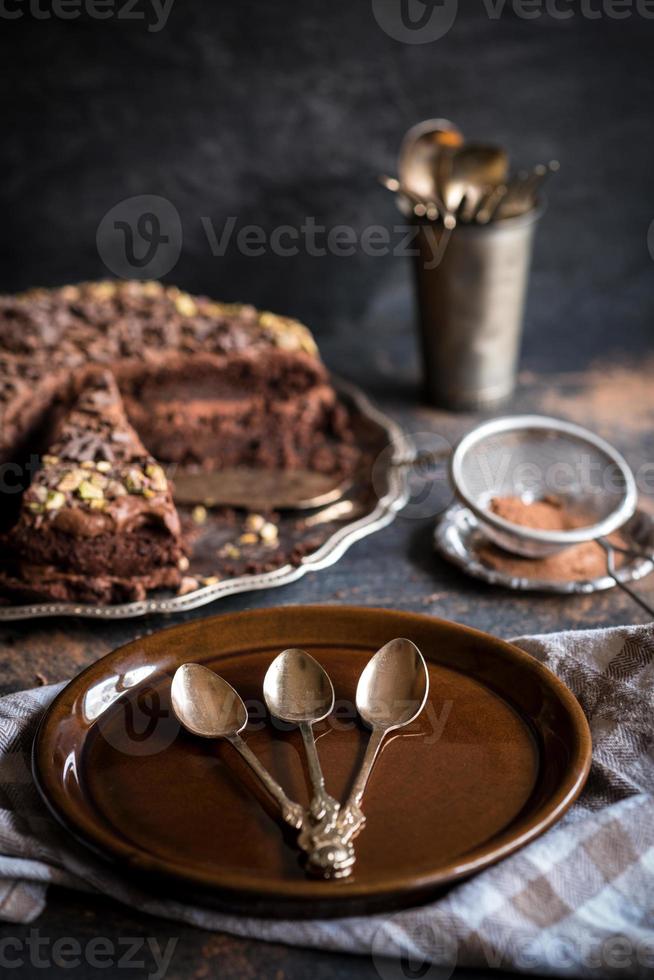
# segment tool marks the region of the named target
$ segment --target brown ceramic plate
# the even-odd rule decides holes
[[[35,778],[48,804],[67,829],[98,852],[136,874],[164,876],[171,892],[254,914],[319,915],[345,914],[422,901],[446,884],[485,868],[533,839],[561,817],[581,791],[589,769],[592,743],[586,721],[574,697],[555,676],[517,647],[469,628],[411,613],[342,607],[284,607],[196,621],[133,641],[88,668],[59,695],[44,718],[33,749]],[[170,683],[176,668],[185,661],[198,661],[219,671],[244,697],[251,712],[247,742],[294,798],[307,803],[307,776],[299,733],[272,726],[262,706],[262,679],[273,656],[288,646],[303,646],[327,668],[336,689],[336,713],[319,727],[319,750],[329,790],[341,799],[346,793],[368,738],[352,710],[358,676],[371,655],[389,639],[404,635],[418,644],[429,664],[431,688],[426,709],[407,735],[390,739],[376,765],[363,802],[368,821],[357,842],[356,875],[338,883],[306,879],[290,832],[277,821],[275,809],[229,744],[204,741],[181,732],[170,711]]]

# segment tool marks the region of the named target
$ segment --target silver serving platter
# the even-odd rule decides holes
[[[474,514],[463,505],[456,503],[447,510],[435,528],[434,545],[437,552],[467,574],[491,584],[515,590],[564,594],[589,594],[616,588],[616,583],[608,574],[591,580],[577,580],[555,581],[513,576],[492,567],[481,560],[478,550],[481,543],[489,543]],[[628,544],[639,550],[654,554],[654,519],[640,509],[620,532]],[[654,570],[654,561],[647,558],[635,557],[626,560],[618,573],[620,580],[626,584],[643,579]]]
[[[297,564],[287,564],[272,571],[259,574],[246,574],[201,587],[184,595],[149,598],[141,601],[112,605],[103,605],[45,602],[20,605],[0,606],[0,621],[12,621],[59,616],[104,620],[117,620],[141,617],[146,615],[183,613],[209,604],[228,596],[287,585],[300,579],[309,572],[322,570],[336,563],[355,542],[382,529],[392,523],[396,515],[408,502],[409,492],[405,467],[392,466],[394,460],[405,460],[413,455],[413,447],[401,428],[373,405],[360,389],[339,379],[333,379],[340,396],[357,413],[380,430],[380,438],[392,451],[383,453],[382,459],[387,459],[385,493],[375,499],[368,513],[338,527],[317,550],[304,556]]]

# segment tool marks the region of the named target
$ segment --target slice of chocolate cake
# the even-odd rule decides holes
[[[180,584],[180,567],[185,564],[178,517],[164,470],[148,453],[126,417],[116,384],[110,372],[93,369],[85,378],[76,402],[58,425],[55,438],[23,499],[19,520],[8,536],[8,545],[16,557],[17,569],[6,577],[21,593],[48,599],[99,602],[129,601],[144,598],[149,589]]]

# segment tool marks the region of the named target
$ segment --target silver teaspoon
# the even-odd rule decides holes
[[[304,743],[313,793],[310,809],[311,814],[315,821],[336,817],[341,805],[326,791],[324,777],[318,755],[312,725],[324,719],[332,712],[334,704],[334,690],[330,679],[323,667],[302,649],[288,649],[277,656],[268,669],[263,682],[264,699],[271,715],[284,722],[298,725]]]
[[[188,663],[179,667],[174,676],[171,689],[173,711],[180,724],[193,735],[209,739],[223,738],[229,741],[259,778],[267,790],[279,805],[284,821],[299,830],[303,826],[305,810],[287,796],[282,788],[272,777],[240,736],[240,732],[246,727],[248,718],[246,706],[236,691],[218,674],[198,664]]]
[[[310,863],[315,872],[329,872],[330,854],[336,846],[345,847],[359,831],[366,819],[360,807],[370,774],[383,742],[388,735],[411,724],[423,710],[429,691],[429,676],[424,658],[414,643],[406,639],[396,639],[382,647],[368,663],[359,680],[356,695],[356,705],[361,718],[372,729],[363,762],[347,802],[341,810],[333,833],[318,841],[315,850],[310,856]]]

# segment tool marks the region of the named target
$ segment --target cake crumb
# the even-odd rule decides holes
[[[200,525],[204,524],[206,522],[208,514],[206,507],[198,505],[193,508],[192,515],[192,519],[195,524]]]
[[[246,530],[257,534],[261,532],[266,523],[265,518],[260,514],[253,513],[248,515],[245,522]]]
[[[195,591],[199,588],[199,583],[197,579],[189,576],[190,577],[183,577],[177,592],[178,596],[182,596]]]
[[[264,543],[272,545],[277,543],[279,536],[279,528],[274,524],[270,522],[265,522],[259,533],[261,538]]]

